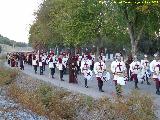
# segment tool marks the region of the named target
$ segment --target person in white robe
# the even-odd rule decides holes
[[[80,66],[81,70],[82,75],[83,74],[85,82],[85,87],[88,88],[88,86],[87,81],[91,79],[92,75],[92,72],[90,70],[90,63],[87,57],[85,57],[81,63],[81,68]]]
[[[62,62],[63,66],[63,74],[66,74],[68,63],[68,59],[66,55],[67,54],[63,54]]]
[[[127,80],[126,75],[126,67],[124,62],[120,60],[123,60],[121,59],[121,55],[119,54],[116,55],[116,60],[111,63],[111,70],[113,74],[113,80],[115,83],[116,92],[118,96],[121,96],[122,92],[122,85],[125,85]]]
[[[149,66],[150,68],[151,74],[151,78],[153,78],[154,68],[153,69],[154,66],[153,65],[155,64],[158,54],[156,52],[154,55],[154,59],[151,61]]]
[[[142,69],[141,63],[138,61],[137,56],[134,56],[134,60],[130,65],[131,77],[132,81],[133,79],[135,83],[135,89],[139,89],[138,84],[139,81],[140,83],[143,79],[143,76],[141,71]]]
[[[106,66],[104,62],[103,62],[101,57],[99,57],[98,60],[99,61],[94,64],[94,72],[96,76],[98,83],[98,87],[100,92],[104,92],[103,88],[102,90],[103,84],[103,74],[106,70]]]
[[[63,57],[61,54],[58,59],[57,66],[58,70],[59,68],[60,76],[60,80],[63,81],[64,81],[63,76],[63,65],[62,61]]]
[[[52,78],[54,78],[55,71],[55,67],[53,62],[53,58],[51,57],[49,60],[49,64],[48,62],[49,66],[50,72]]]
[[[157,55],[155,59],[156,60],[153,64],[153,77],[152,75],[154,82],[155,80],[156,90],[156,94],[159,95],[160,95],[160,56]]]
[[[32,60],[32,64],[34,68],[35,74],[37,74],[37,69],[38,63],[37,65],[38,61],[36,58],[36,56],[33,56]]]
[[[141,61],[142,70],[143,80],[141,83],[142,85],[144,80],[145,81],[147,82],[147,85],[151,85],[149,81],[150,74],[149,69],[149,61],[146,54],[145,56],[144,54],[144,59],[142,60]]]

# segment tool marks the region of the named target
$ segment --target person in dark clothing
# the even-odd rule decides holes
[[[24,70],[24,62],[23,58],[20,58],[20,69],[23,70]]]
[[[42,59],[40,57],[39,61],[40,73],[40,75],[43,75],[43,68]]]
[[[129,58],[128,59],[125,63],[127,71],[127,75],[128,81],[132,81],[132,78],[129,76],[131,76],[130,73],[130,65],[133,61],[132,55],[131,55],[127,57]]]
[[[78,60],[76,56],[71,56],[69,60],[69,83],[78,83],[77,78],[77,60]]]

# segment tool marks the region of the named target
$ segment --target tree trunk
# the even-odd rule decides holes
[[[136,31],[137,21],[136,23],[138,16],[138,15],[137,13],[134,19],[134,21],[130,21],[128,13],[128,10],[126,6],[125,6],[123,10],[124,10],[124,18],[126,19],[128,26],[128,31],[130,38],[131,42],[130,40],[131,44],[131,49],[132,57],[135,56],[138,50],[137,48],[138,42],[139,41],[143,31],[144,27],[145,24],[143,24],[140,30],[141,31],[136,32],[137,30]]]
[[[95,61],[98,61],[98,59],[97,59],[99,55],[99,49],[101,48],[103,44],[102,45],[102,40],[100,34],[97,34],[96,49],[96,53],[95,57],[96,57]]]
[[[96,57],[95,61],[98,61],[97,58],[99,54],[99,46],[96,47],[96,50],[95,59]]]
[[[135,35],[135,31],[133,27],[132,26],[134,25],[128,24],[128,30],[131,42],[131,49],[132,57],[135,56],[138,51],[138,46],[137,48],[138,44],[138,40],[139,41],[143,31],[144,27],[144,25],[143,25],[138,34],[139,35]]]

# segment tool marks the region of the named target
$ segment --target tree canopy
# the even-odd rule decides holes
[[[49,48],[58,46],[65,47],[79,47],[90,46],[95,45],[97,48],[104,47],[112,51],[121,50],[125,47],[131,49],[133,56],[137,51],[140,46],[146,48],[142,44],[145,39],[149,40],[149,44],[144,44],[152,47],[153,43],[159,44],[154,40],[157,38],[154,34],[159,32],[160,24],[160,7],[159,3],[153,3],[152,0],[149,0],[145,2],[143,0],[139,0],[137,3],[136,0],[128,0],[124,1],[116,0],[45,0],[40,6],[39,10],[35,13],[36,17],[36,20],[32,26],[31,24],[30,35],[29,39],[30,43],[35,48]],[[144,52],[146,52],[146,50],[139,49]],[[158,45],[156,49],[159,49]]]

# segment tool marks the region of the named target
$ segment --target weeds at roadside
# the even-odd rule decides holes
[[[153,98],[149,95],[145,94],[140,94],[139,92],[135,91],[134,91],[129,95],[124,98],[113,98],[112,100],[106,97],[104,97],[99,100],[95,100],[92,98],[87,96],[83,96],[73,95],[73,94],[62,89],[56,89],[46,84],[44,84],[37,88],[34,88],[37,90],[30,92],[26,90],[25,90],[16,84],[15,80],[19,73],[17,70],[4,69],[3,67],[0,67],[0,86],[8,86],[8,96],[10,97],[19,103],[21,103],[24,107],[29,109],[34,112],[40,115],[45,116],[51,120],[80,120],[84,119],[89,120],[97,119],[104,120],[154,120],[156,119],[155,112],[154,114],[155,107],[153,102]],[[83,114],[83,109],[85,109],[84,113]]]
[[[0,86],[4,85],[8,85],[12,83],[16,78],[18,74],[18,72],[14,70],[4,69],[6,68],[0,67]]]

